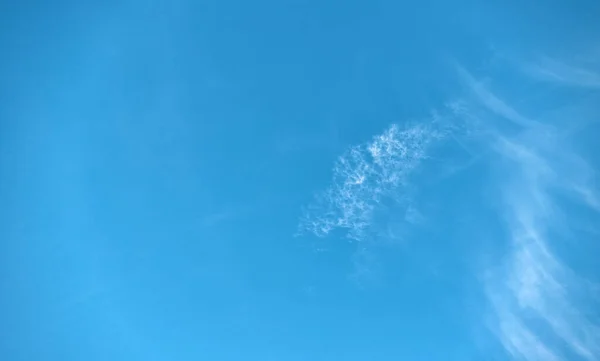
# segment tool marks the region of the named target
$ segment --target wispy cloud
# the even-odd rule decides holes
[[[525,64],[523,67],[528,74],[538,79],[550,82],[554,82],[563,85],[578,87],[600,89],[600,63],[589,63],[585,66],[574,65],[565,63],[549,57],[543,56],[537,62]]]
[[[527,130],[519,136],[511,138],[498,134],[495,149],[508,176],[497,181],[505,206],[504,214],[507,221],[510,252],[506,263],[493,281],[488,281],[488,295],[497,320],[495,329],[502,344],[513,359],[531,361],[562,360],[572,354],[586,360],[597,360],[600,356],[600,328],[579,310],[590,300],[579,297],[576,291],[586,288],[586,283],[568,268],[552,251],[558,240],[552,237],[561,229],[569,226],[569,214],[564,208],[565,196],[589,206],[596,207],[597,195],[592,183],[590,167],[572,150],[558,132],[552,133],[546,127],[542,133],[533,128]]]
[[[482,178],[491,181],[482,186],[497,189],[495,202],[501,204],[499,216],[507,237],[508,251],[502,256],[502,267],[489,267],[485,282],[485,291],[494,322],[490,326],[510,359],[529,361],[556,361],[568,359],[600,360],[600,326],[582,310],[600,300],[589,298],[589,282],[576,273],[554,250],[564,240],[557,238],[575,235],[569,206],[585,207],[591,211],[600,212],[600,199],[596,187],[596,171],[571,145],[570,139],[573,133],[555,122],[550,124],[543,120],[549,109],[527,116],[462,67],[457,65],[457,71],[467,91],[466,97],[448,103],[444,109],[447,115],[434,114],[425,121],[407,126],[395,124],[365,143],[349,148],[337,161],[334,167],[332,184],[308,207],[301,222],[301,229],[323,238],[340,229],[351,240],[360,241],[356,252],[357,274],[374,274],[368,240],[373,235],[381,234],[377,217],[391,199],[405,211],[393,221],[418,224],[426,220],[427,215],[419,213],[411,198],[411,191],[416,187],[413,177],[430,159],[433,149],[444,144],[455,143],[471,159],[452,169],[451,174],[460,172],[476,163],[485,162],[488,168],[496,170],[494,179]],[[436,180],[447,179],[448,173],[438,172]],[[595,84],[578,80],[578,84]]]
[[[430,158],[432,149],[447,140],[452,125],[441,115],[436,113],[423,121],[407,125],[392,124],[382,133],[374,137],[370,141],[348,148],[334,163],[332,182],[328,188],[316,194],[312,203],[305,209],[299,225],[300,233],[307,233],[322,237],[326,237],[337,231],[345,238],[352,242],[356,242],[351,279],[359,285],[377,284],[381,275],[377,248],[402,243],[398,236],[403,233],[403,227],[413,227],[427,219],[412,203],[413,191],[413,176]],[[447,114],[453,113],[446,109]]]
[[[349,148],[337,161],[334,167],[332,185],[325,191],[317,195],[315,200],[307,209],[301,222],[301,228],[318,236],[326,236],[336,229],[345,230],[348,238],[358,241],[363,241],[372,225],[376,209],[388,198],[400,203],[406,200],[411,175],[428,157],[428,151],[433,144],[446,136],[442,127],[432,122],[424,122],[410,126],[392,125],[381,134],[374,137],[371,141]]]
[[[456,65],[457,72],[471,94],[475,96],[477,100],[489,110],[495,114],[518,125],[525,127],[529,127],[535,124],[535,122],[522,114],[509,105],[503,100],[490,91],[484,82],[476,79],[465,69],[459,65]]]

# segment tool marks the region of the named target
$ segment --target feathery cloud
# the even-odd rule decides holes
[[[573,358],[591,361],[600,360],[600,326],[582,310],[600,300],[589,298],[589,282],[574,272],[555,250],[561,241],[557,234],[574,235],[576,231],[570,227],[572,221],[568,206],[576,203],[593,211],[600,212],[600,198],[595,187],[596,174],[592,166],[569,145],[571,133],[558,125],[525,115],[462,67],[456,66],[467,92],[466,97],[446,104],[442,116],[436,112],[426,121],[408,126],[392,125],[385,131],[368,142],[349,148],[335,163],[331,187],[318,195],[306,211],[300,225],[302,230],[324,237],[339,229],[350,239],[363,242],[357,247],[357,274],[374,274],[368,240],[382,230],[377,217],[390,201],[403,207],[402,217],[396,217],[395,222],[420,223],[425,217],[411,201],[411,191],[416,186],[413,177],[428,161],[434,149],[441,145],[454,142],[470,156],[470,160],[459,167],[451,169],[451,174],[461,171],[478,162],[486,162],[488,166],[500,170],[486,187],[496,187],[498,199],[503,207],[499,216],[506,228],[508,249],[501,267],[490,269],[484,283],[493,321],[490,327],[507,353],[513,360],[536,361],[555,361]],[[562,70],[561,82],[569,74],[571,83],[589,87],[595,85],[593,76],[585,82],[572,74],[584,74],[552,63],[553,68]],[[440,172],[436,181],[448,178],[449,174]],[[517,125],[508,132],[505,124]]]
[[[527,127],[534,125],[535,122],[520,113],[488,89],[483,82],[476,79],[465,69],[458,65],[457,66],[457,72],[471,94],[475,96],[477,100],[489,110],[495,114],[520,126]]]
[[[444,138],[446,133],[442,126],[435,122],[425,122],[406,127],[393,124],[381,134],[376,136],[369,142],[351,147],[338,159],[334,167],[332,185],[325,191],[317,195],[315,202],[308,207],[301,222],[301,229],[322,237],[337,229],[345,230],[348,238],[359,241],[364,241],[372,225],[376,209],[387,199],[392,199],[396,202],[401,203],[407,200],[407,192],[411,175],[428,157],[428,150],[438,141]]]
[[[600,63],[590,64],[586,67],[573,65],[564,63],[552,58],[544,56],[534,63],[524,65],[523,67],[527,73],[536,78],[545,81],[558,83],[562,85],[587,88],[600,89]]]
[[[586,282],[569,269],[555,254],[553,247],[558,241],[552,237],[562,227],[569,227],[569,214],[564,209],[564,201],[556,194],[562,194],[593,208],[597,195],[592,184],[590,167],[572,151],[557,130],[551,133],[547,127],[542,132],[533,127],[512,140],[498,133],[495,148],[505,168],[508,178],[497,180],[504,200],[510,251],[505,267],[499,273],[499,278],[488,284],[488,295],[497,320],[496,331],[503,346],[514,359],[530,361],[562,360],[570,354],[591,361],[600,358],[600,328],[579,310],[588,302],[595,302],[577,296],[586,286]]]

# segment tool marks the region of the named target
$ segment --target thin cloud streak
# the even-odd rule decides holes
[[[488,296],[497,320],[496,331],[502,345],[515,359],[530,361],[562,360],[570,354],[592,361],[600,358],[600,328],[578,310],[589,300],[577,298],[574,290],[585,288],[586,283],[571,271],[551,250],[553,241],[552,236],[559,227],[568,227],[569,221],[567,213],[562,210],[562,203],[555,197],[556,192],[562,192],[589,206],[594,206],[597,196],[591,182],[590,167],[567,146],[557,134],[549,133],[549,127],[540,132],[535,128],[526,130],[521,137],[510,139],[498,133],[495,149],[511,177],[499,180],[508,224],[511,251],[505,268],[493,282],[488,283]],[[551,331],[551,336],[539,332],[539,326]],[[559,339],[562,346],[552,342],[552,337]]]
[[[599,69],[595,69],[571,65],[559,61],[549,57],[542,57],[538,62],[524,65],[523,67],[528,74],[537,79],[549,82],[557,83],[561,85],[596,89],[600,89],[600,74]],[[598,63],[595,67],[598,68]]]
[[[572,132],[525,116],[458,65],[456,69],[472,98],[472,102],[464,101],[454,108],[455,113],[470,119],[465,124],[476,125],[481,141],[480,153],[473,153],[474,160],[485,156],[487,162],[502,164],[500,173],[507,178],[495,179],[504,205],[503,216],[507,225],[510,252],[502,268],[487,272],[485,287],[495,322],[490,326],[506,352],[513,360],[535,361],[562,360],[570,356],[592,361],[600,359],[600,327],[579,310],[583,307],[598,301],[579,296],[587,291],[590,284],[571,271],[552,251],[555,241],[551,236],[561,231],[571,234],[569,214],[562,208],[566,198],[596,211],[600,210],[597,191],[594,186],[595,173],[589,164],[568,146],[568,138]],[[510,135],[503,131],[499,118],[519,126],[521,130]],[[570,77],[570,82],[587,86],[591,84]]]
[[[535,122],[521,114],[503,100],[498,97],[487,88],[483,82],[476,79],[467,71],[462,66],[456,65],[457,71],[462,81],[466,84],[467,88],[477,99],[484,106],[491,112],[512,122],[517,125],[524,127],[530,127],[536,124]]]
[[[468,97],[448,103],[444,109],[449,115],[440,116],[436,113],[427,121],[411,126],[393,125],[370,141],[349,149],[336,161],[331,187],[319,194],[306,211],[300,225],[302,230],[324,238],[336,230],[342,230],[349,239],[362,242],[356,254],[369,254],[364,241],[377,232],[376,213],[385,207],[384,203],[390,199],[405,208],[405,222],[415,222],[416,218],[411,216],[410,189],[414,186],[412,177],[429,159],[434,148],[441,144],[456,143],[470,156],[469,161],[453,171],[419,183],[434,183],[481,162],[499,171],[491,183],[498,189],[496,201],[501,201],[500,217],[506,229],[508,249],[501,267],[488,268],[484,282],[485,292],[493,319],[490,328],[507,354],[514,360],[535,361],[556,361],[574,357],[590,361],[600,360],[600,327],[581,310],[599,300],[588,298],[590,283],[573,272],[554,250],[560,241],[556,234],[574,235],[576,230],[564,203],[574,203],[600,213],[600,198],[595,187],[596,171],[568,144],[573,132],[559,125],[546,123],[541,119],[526,116],[459,65],[456,70],[467,89]],[[516,126],[506,132],[505,122]],[[419,213],[418,222],[422,221],[424,216]],[[361,266],[359,272],[370,269]]]

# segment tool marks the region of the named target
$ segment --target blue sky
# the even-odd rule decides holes
[[[592,361],[600,359],[599,183],[600,91],[600,5],[595,1],[236,1],[94,1],[0,2],[0,336],[0,360],[251,360],[270,361],[455,360]]]

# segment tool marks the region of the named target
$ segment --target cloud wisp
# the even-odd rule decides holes
[[[370,258],[369,241],[381,231],[377,218],[390,202],[401,206],[404,211],[394,215],[395,222],[420,223],[425,218],[411,197],[418,185],[439,183],[457,172],[461,172],[477,163],[484,163],[491,174],[470,180],[467,192],[474,192],[475,184],[492,191],[495,215],[501,227],[496,235],[504,241],[504,253],[491,256],[498,261],[485,263],[483,287],[490,314],[488,326],[509,359],[525,361],[600,360],[600,321],[585,311],[599,305],[600,299],[592,291],[591,283],[578,273],[557,249],[584,247],[580,239],[580,229],[574,226],[577,210],[584,209],[600,219],[600,196],[595,186],[597,177],[595,169],[572,144],[575,134],[566,122],[549,121],[553,109],[547,107],[527,116],[462,67],[456,66],[458,75],[466,89],[465,96],[446,105],[442,116],[436,113],[425,121],[404,126],[395,124],[365,143],[350,148],[335,162],[332,185],[317,196],[302,217],[300,228],[319,237],[324,237],[339,229],[349,239],[362,242],[355,253],[364,258]],[[596,88],[600,83],[595,74],[548,60],[535,71],[544,78],[563,85]],[[452,142],[469,155],[470,160],[448,172],[438,171],[435,179],[414,180],[426,164],[438,164],[429,161],[437,148]],[[576,123],[591,127],[596,120],[578,119]]]
[[[534,63],[524,65],[523,67],[528,74],[538,79],[549,82],[557,83],[561,85],[576,87],[595,89],[600,89],[600,64],[589,64],[586,66],[578,66],[565,63],[557,60],[550,57],[544,56]]]
[[[556,235],[566,233],[572,236],[567,200],[597,211],[597,195],[593,185],[594,174],[591,167],[571,148],[560,130],[542,123],[532,122],[517,136],[509,137],[499,132],[495,134],[494,150],[505,178],[495,180],[504,207],[502,216],[505,220],[509,251],[505,264],[490,274],[486,281],[486,289],[495,321],[491,326],[508,354],[515,360],[535,361],[562,360],[574,357],[591,361],[600,359],[600,327],[581,310],[597,301],[581,296],[588,293],[588,283],[569,268],[566,263],[557,256],[554,250],[561,241]]]
[[[501,342],[515,358],[529,361],[563,359],[565,352],[571,352],[587,360],[596,360],[600,355],[600,329],[579,312],[580,303],[587,301],[576,298],[576,290],[585,287],[585,282],[570,270],[551,250],[553,232],[558,232],[556,225],[568,225],[567,213],[562,211],[551,190],[577,184],[592,192],[589,188],[570,179],[568,170],[557,169],[552,160],[523,145],[506,142],[499,147],[500,154],[511,161],[514,177],[503,191],[505,200],[511,251],[500,280],[488,289],[491,303],[498,318],[498,331]],[[537,336],[536,327],[551,330],[552,336]],[[559,339],[561,346],[557,346],[553,339]]]
[[[393,124],[381,134],[374,137],[371,141],[352,147],[339,157],[334,167],[332,184],[329,189],[316,195],[314,202],[305,210],[300,226],[301,230],[323,237],[338,229],[344,230],[347,237],[352,240],[363,241],[367,239],[373,223],[376,211],[386,199],[392,199],[399,204],[407,201],[409,197],[408,192],[412,174],[429,157],[428,152],[437,142],[446,137],[447,132],[438,121],[430,121],[407,126]],[[415,214],[416,209],[408,208]]]
[[[476,99],[479,102],[491,112],[508,120],[519,126],[528,127],[534,125],[534,121],[526,117],[509,105],[502,99],[496,96],[493,92],[489,91],[483,82],[474,78],[470,73],[460,66],[457,66],[457,71],[461,79],[466,86],[468,90]]]

